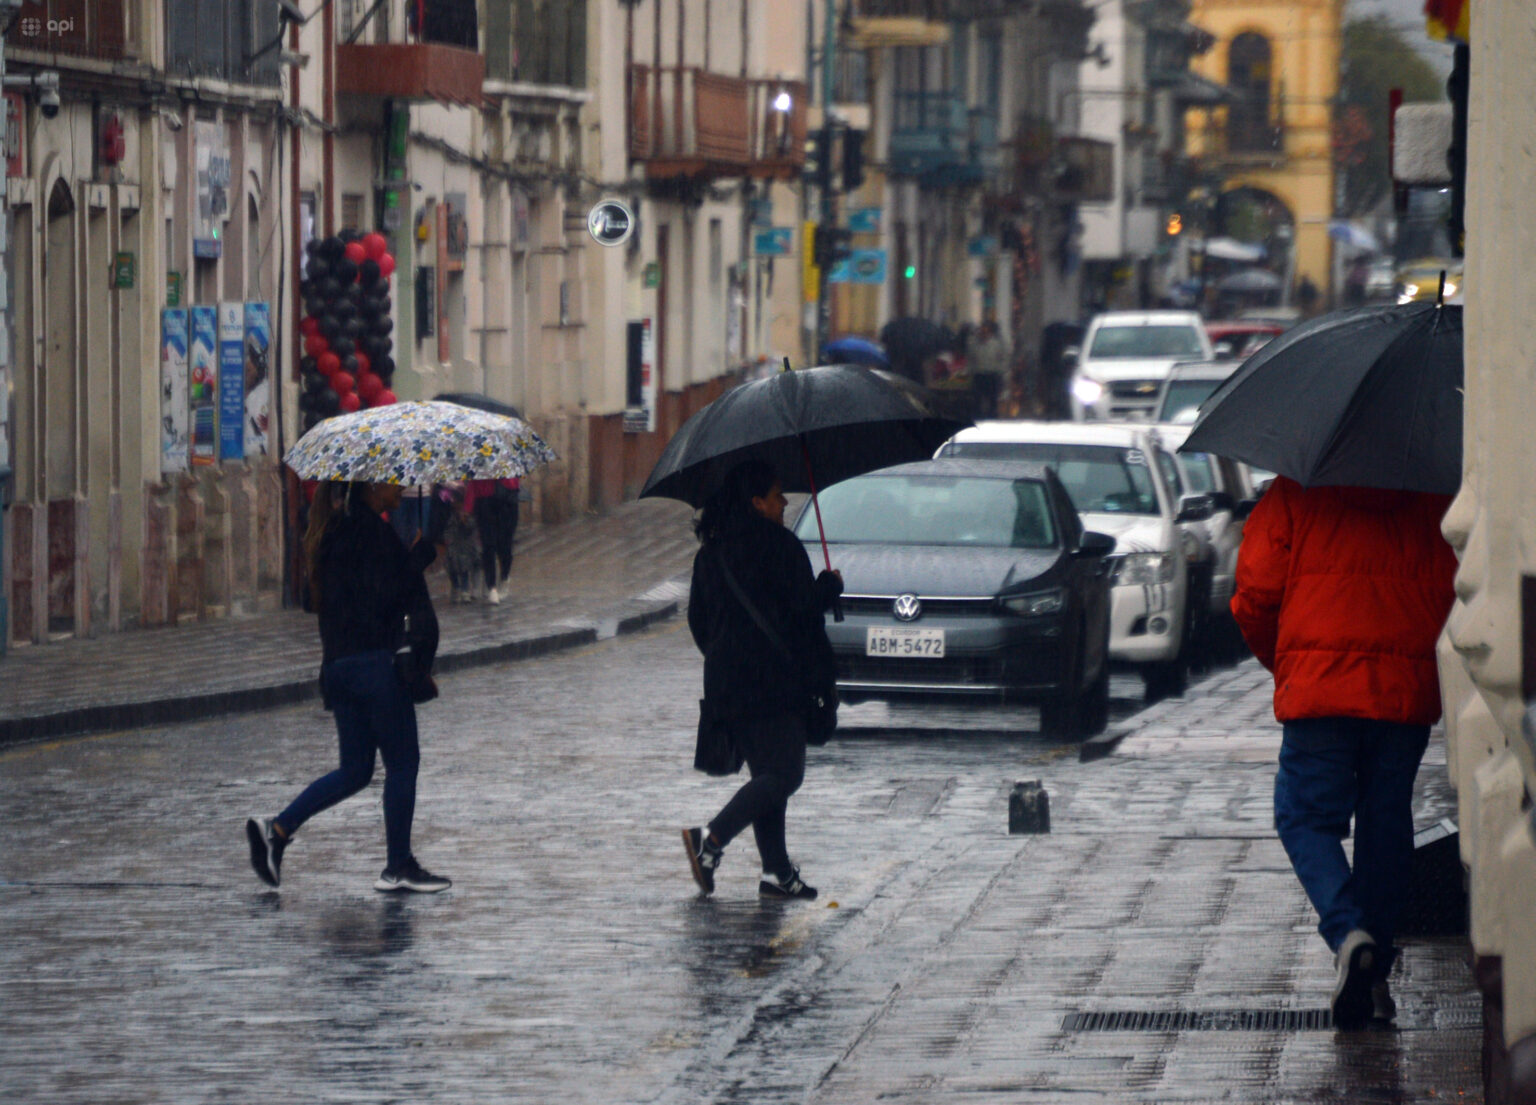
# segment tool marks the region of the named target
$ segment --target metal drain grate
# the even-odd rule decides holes
[[[1330,1009],[1278,1010],[1241,1010],[1182,1011],[1178,1010],[1105,1011],[1068,1014],[1061,1028],[1066,1032],[1106,1031],[1111,1032],[1141,1031],[1156,1032],[1199,1031],[1315,1031],[1333,1029],[1333,1019]]]

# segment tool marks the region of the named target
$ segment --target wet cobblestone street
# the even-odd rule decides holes
[[[1113,756],[1090,764],[1035,732],[1035,711],[862,706],[844,709],[845,733],[810,756],[805,785],[790,806],[789,848],[822,897],[812,904],[759,901],[750,835],[730,847],[714,899],[695,895],[676,830],[709,817],[735,785],[691,771],[700,664],[685,629],[678,621],[548,658],[445,674],[442,699],[420,709],[423,754],[414,843],[423,864],[456,880],[445,895],[395,898],[371,889],[384,857],[378,785],[308,824],[287,853],[281,892],[263,889],[247,867],[242,820],[273,813],[334,759],[334,729],[318,705],[0,750],[0,1100],[22,1102],[668,1102],[1413,1102],[1480,1101],[1478,1004],[1456,939],[1412,943],[1395,978],[1399,1031],[1066,1031],[1071,1013],[1116,1010],[1316,1010],[1327,1005],[1332,966],[1269,823],[1275,746],[1268,677],[1252,662],[1215,672],[1184,697],[1142,711],[1136,678],[1115,680],[1115,713],[1132,731]],[[1043,779],[1052,806],[1050,835],[1009,836],[1007,794],[1018,779]],[[1419,825],[1453,812],[1439,739],[1420,775]]]

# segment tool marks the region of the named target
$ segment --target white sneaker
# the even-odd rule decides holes
[[[487,601],[494,606],[500,604],[501,600],[498,589],[492,586],[487,593]]]

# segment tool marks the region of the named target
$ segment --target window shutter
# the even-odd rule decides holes
[[[587,88],[587,48],[588,8],[587,0],[570,0],[569,70],[567,83],[574,88]]]
[[[493,79],[514,80],[512,60],[513,12],[509,0],[492,1],[486,4],[483,32],[484,51],[487,76]]]
[[[545,3],[544,12],[548,33],[545,45],[546,69],[546,81],[551,84],[568,85],[568,69],[569,9],[565,3]]]

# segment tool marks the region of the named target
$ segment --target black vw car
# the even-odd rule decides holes
[[[819,506],[833,565],[843,573],[843,622],[828,616],[827,630],[838,660],[840,691],[846,701],[914,696],[952,696],[1040,702],[1045,731],[1070,738],[1100,732],[1106,724],[1108,703],[1109,562],[1114,539],[1085,530],[1054,470],[1038,462],[954,459],[907,463],[841,482],[822,492]],[[822,556],[816,514],[807,503],[794,526],[819,569]]]

